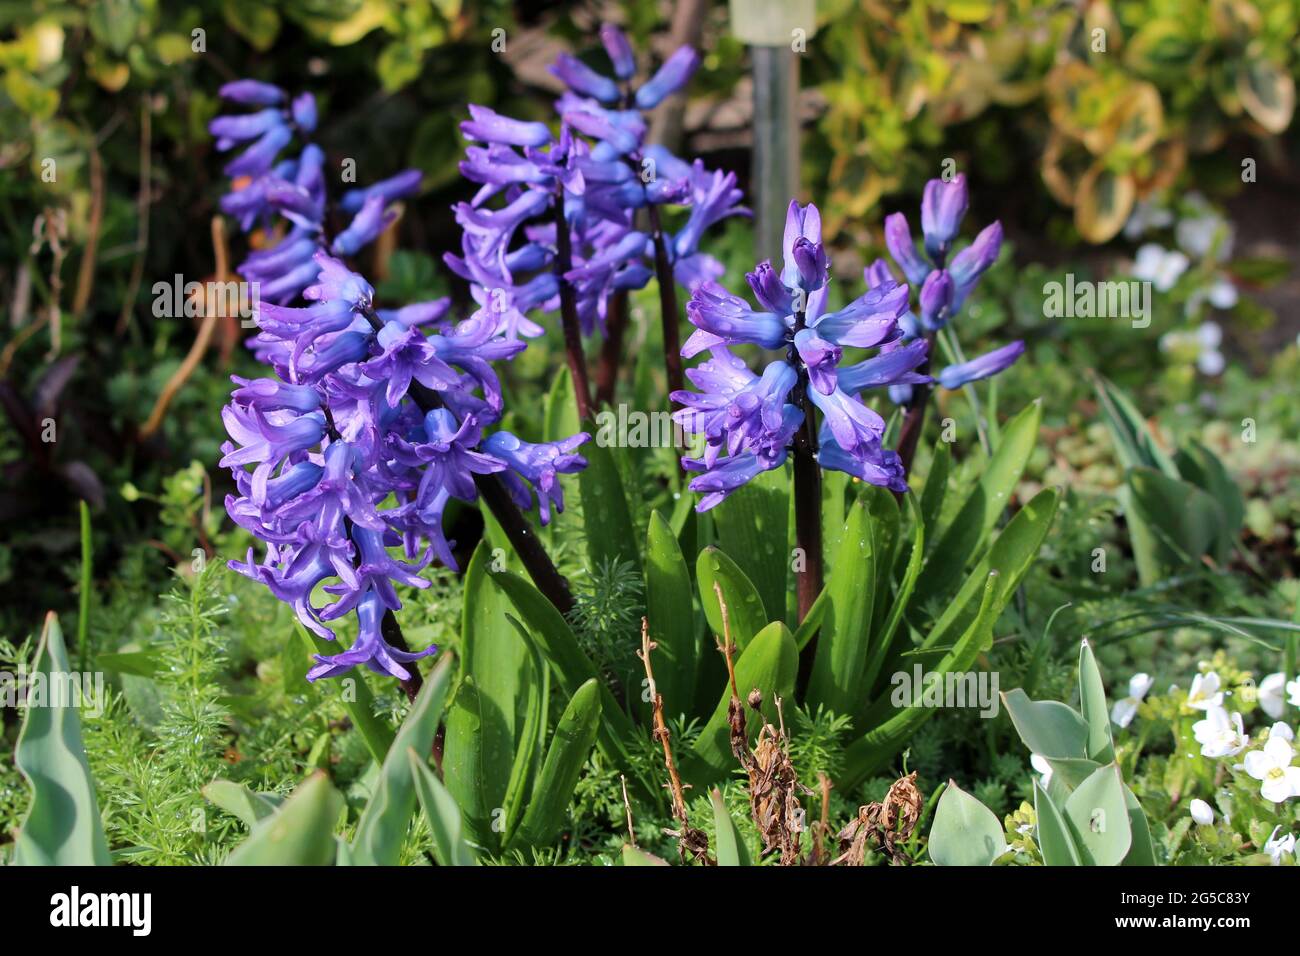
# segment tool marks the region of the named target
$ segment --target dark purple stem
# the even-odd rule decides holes
[[[678,308],[676,298],[676,286],[657,207],[651,203],[647,208],[655,252],[655,267],[660,300],[665,366],[669,394],[684,389],[684,379],[680,340]]]
[[[592,414],[592,403],[580,326],[573,286],[564,276],[572,267],[571,239],[564,212],[564,193],[562,187],[557,193],[554,213],[557,253],[554,270],[560,290],[561,316],[567,361],[572,377],[579,420],[586,421]]]

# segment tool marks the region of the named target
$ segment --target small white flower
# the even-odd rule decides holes
[[[1273,720],[1277,720],[1282,716],[1285,704],[1284,693],[1285,674],[1278,672],[1266,676],[1259,685],[1257,691],[1257,699],[1262,710]]]
[[[1280,865],[1283,853],[1294,855],[1296,843],[1295,835],[1289,833],[1279,840],[1277,835],[1282,825],[1277,825],[1263,848],[1270,856],[1274,866]]]
[[[1208,710],[1206,718],[1193,724],[1193,731],[1195,738],[1201,745],[1201,756],[1216,758],[1234,756],[1246,748],[1249,742],[1249,737],[1245,735],[1242,718],[1239,713],[1232,713],[1231,718],[1225,709],[1216,706]]]
[[[1141,702],[1150,690],[1154,682],[1154,678],[1145,673],[1138,673],[1131,677],[1128,689],[1128,696],[1116,701],[1112,708],[1111,719],[1118,727],[1125,728],[1131,723]]]
[[[1207,350],[1199,353],[1196,362],[1197,369],[1202,374],[1208,377],[1216,377],[1223,372],[1226,366],[1226,360],[1221,352],[1214,350]]]
[[[1214,813],[1209,804],[1202,800],[1198,799],[1193,799],[1190,804],[1190,814],[1195,823],[1202,825],[1209,825],[1213,823],[1214,819]]]
[[[1288,724],[1277,720],[1271,727],[1269,731],[1269,738],[1278,737],[1292,743],[1294,742],[1294,733]]]
[[[1290,766],[1294,753],[1291,743],[1280,737],[1271,737],[1264,745],[1263,749],[1247,753],[1244,762],[1245,771],[1253,778],[1261,782],[1261,796],[1276,804],[1300,793],[1300,767]]]
[[[1217,309],[1229,309],[1236,305],[1238,298],[1238,290],[1230,279],[1221,275],[1216,278],[1208,293],[1208,301]]]
[[[1293,706],[1300,707],[1300,678],[1296,678],[1286,684],[1286,692],[1288,696],[1288,702]],[[1297,340],[1300,345],[1300,335]]]
[[[1204,674],[1197,674],[1194,678],[1188,694],[1187,705],[1193,708],[1208,711],[1222,706],[1224,694],[1220,688],[1220,679],[1216,672],[1212,671]]]
[[[1150,281],[1159,292],[1166,292],[1170,290],[1190,265],[1190,261],[1186,255],[1176,250],[1167,250],[1155,243],[1146,243],[1138,249],[1131,273],[1134,278],[1143,281]]]
[[[1030,761],[1032,768],[1040,774],[1040,784],[1045,790],[1050,782],[1054,770],[1045,758],[1037,754],[1031,754]]]

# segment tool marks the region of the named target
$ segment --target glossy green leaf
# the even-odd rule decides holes
[[[798,649],[802,652],[803,649],[820,629],[824,616],[830,605],[830,596],[824,585],[822,590],[794,633],[794,638]]]
[[[598,676],[596,668],[582,649],[569,624],[555,608],[531,583],[519,576],[506,571],[491,575],[492,582],[508,595],[555,675],[559,688],[571,697],[582,684]],[[617,766],[626,766],[627,759],[623,742],[635,733],[634,726],[608,691],[602,692],[602,728],[598,738],[601,752]]]
[[[27,690],[28,702],[14,752],[15,764],[32,788],[31,804],[14,842],[13,863],[20,865],[58,866],[67,865],[112,865],[83,743],[76,695],[81,686],[70,682],[72,672],[58,619],[52,612],[47,615]],[[38,678],[45,689],[46,700],[37,701]]]
[[[1003,826],[995,814],[979,801],[950,780],[938,802],[929,836],[928,849],[931,860],[939,866],[989,866],[1007,850]]]
[[[546,731],[550,688],[549,669],[532,640],[527,628],[513,615],[507,615],[508,620],[529,646],[531,654],[525,661],[530,676],[526,682],[528,690],[523,722],[518,738],[518,743],[504,802],[504,833],[507,840],[520,822],[531,786],[539,766]]]
[[[693,608],[690,574],[676,537],[663,517],[656,511],[651,515],[647,539],[645,577],[646,610],[649,637],[656,645],[654,667],[657,688],[669,713],[689,712],[694,697],[700,650],[700,641]]]
[[[754,585],[766,609],[765,622],[784,618],[790,560],[787,548],[789,501],[789,478],[784,468],[778,468],[763,473],[736,491],[712,511],[720,546],[737,564]]]
[[[475,843],[495,846],[501,838],[500,827],[491,827],[492,817],[503,812],[524,714],[529,697],[527,660],[530,649],[506,618],[513,607],[505,592],[493,583],[496,575],[488,570],[490,559],[488,549],[481,542],[469,563],[464,580],[464,613],[460,647],[462,676],[445,724],[443,780],[463,811]]]
[[[1101,764],[1109,763],[1115,759],[1109,712],[1102,678],[1091,647],[1086,639],[1081,642],[1078,677],[1081,706],[1081,715],[1087,727],[1086,757]]]
[[[1046,866],[1079,866],[1083,864],[1066,822],[1060,810],[1035,778],[1034,784],[1037,843]]]
[[[276,812],[257,823],[246,840],[232,851],[225,861],[227,866],[326,866],[334,862],[336,854],[334,831],[344,805],[343,797],[332,785],[324,772],[316,771],[297,787]]]
[[[353,861],[359,865],[396,865],[415,808],[416,796],[406,753],[411,750],[426,758],[431,752],[434,738],[450,685],[454,659],[450,652],[444,652],[426,679],[384,760],[376,787],[360,818],[351,847]]]
[[[1118,766],[1112,763],[1100,767],[1078,785],[1067,799],[1064,809],[1064,816],[1081,859],[1085,865],[1118,866],[1128,853],[1131,845],[1131,834],[1123,784]]]
[[[909,491],[907,497],[912,516],[912,537],[908,561],[896,590],[886,603],[889,607],[888,614],[883,623],[876,631],[870,649],[862,687],[867,695],[871,694],[884,663],[895,649],[895,642],[903,616],[913,593],[922,566],[925,546],[925,526],[914,495]],[[881,596],[886,597],[889,593],[887,587],[882,587]]]
[[[228,780],[216,779],[202,788],[202,794],[211,803],[241,820],[245,824],[251,828],[260,820],[273,814],[283,803],[283,797],[276,794],[257,793],[242,785]]]
[[[926,541],[932,542],[936,540],[939,521],[946,496],[948,480],[951,466],[951,443],[940,440],[936,445],[924,486],[921,495],[920,508]]]
[[[766,609],[751,581],[731,558],[716,547],[710,546],[700,552],[697,562],[696,575],[701,601],[709,627],[714,635],[720,640],[724,633],[721,608],[713,586],[719,584],[727,607],[731,638],[739,650],[744,651],[753,637],[767,625]]]
[[[594,744],[600,723],[601,697],[599,680],[593,679],[580,686],[560,718],[521,824],[511,844],[538,847],[548,846],[555,840],[564,824],[566,810],[572,798],[578,778]]]
[[[823,617],[806,698],[807,704],[814,709],[820,705],[837,714],[852,714],[865,696],[862,681],[866,667],[871,633],[874,596],[877,584],[874,529],[864,502],[858,500],[850,509],[844,532],[827,580],[829,603]]]
[[[472,866],[477,864],[476,856],[466,841],[461,813],[454,799],[424,759],[413,750],[407,750],[407,757],[417,795],[433,839],[435,856],[442,866]]]
[[[589,560],[593,568],[619,560],[629,562],[639,571],[642,562],[637,545],[639,538],[635,531],[623,485],[612,450],[593,441],[585,444],[581,450],[588,463],[578,476],[583,506],[582,513]]]
[[[1157,864],[1153,839],[1148,821],[1142,806],[1130,788],[1125,784],[1124,789],[1125,802],[1132,839],[1132,843],[1128,855],[1124,858],[1123,866],[1153,866]]]
[[[774,697],[790,700],[798,667],[798,655],[791,632],[780,622],[774,622],[758,633],[735,661],[737,690],[743,701],[755,687],[763,693],[763,716],[775,725],[777,721]],[[728,712],[731,690],[728,684],[723,688],[718,704],[691,750],[682,758],[683,774],[693,784],[700,786],[717,781],[735,770],[735,759],[730,750]],[[746,706],[746,728],[751,741],[760,724],[760,717]]]
[[[979,600],[987,573],[996,569],[1000,576],[997,603],[1000,610],[1010,599],[1034,560],[1051,527],[1059,498],[1059,491],[1050,487],[1042,491],[1021,508],[1005,526],[985,556],[971,572],[924,639],[923,647],[943,647],[964,631],[979,608]],[[923,582],[926,571],[923,566],[920,577]]]
[[[1164,450],[1154,436],[1143,417],[1125,393],[1103,377],[1094,374],[1094,385],[1102,411],[1102,418],[1116,447],[1117,456],[1125,470],[1138,467],[1155,468],[1170,478],[1178,478],[1178,471],[1173,460]]]
[[[751,866],[752,862],[748,848],[726,806],[720,791],[715,788],[710,791],[710,799],[713,811],[716,836],[715,854],[718,866]]]
[[[894,692],[883,698],[872,708],[867,720],[861,725],[871,728],[846,750],[843,775],[835,784],[842,789],[848,789],[886,765],[919,727],[935,713],[935,708],[924,706],[918,701],[923,688],[913,688],[912,704],[899,698],[900,684]],[[929,670],[938,676],[969,670],[990,636],[1000,611],[999,602],[1000,585],[998,572],[992,571],[988,575],[979,613],[966,631],[947,654]]]
[[[927,559],[918,583],[914,604],[918,607],[944,596],[955,586],[968,562],[972,559],[1006,508],[1036,442],[1041,415],[1041,400],[1036,400],[1009,422],[1003,430],[1002,440],[988,463],[980,480],[965,501],[953,521],[945,530]]]

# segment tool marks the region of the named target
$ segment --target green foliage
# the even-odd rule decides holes
[[[1004,703],[1025,746],[1048,763],[1052,771],[1049,784],[1033,783],[1037,849],[1044,865],[1152,865],[1156,856],[1143,807],[1125,783],[1116,758],[1107,703],[1099,670],[1088,641],[1081,642],[1078,672],[1078,693],[1083,713],[1057,701],[1031,701],[1019,688],[1003,695]],[[996,824],[996,817],[974,798],[960,792],[945,808],[942,799],[930,833],[931,854],[936,863],[990,864],[1007,848],[999,829],[996,840],[989,833],[989,820]],[[971,834],[994,854],[985,859],[963,836]]]
[[[828,165],[818,172],[829,193],[827,223],[832,236],[870,215],[886,195],[939,175],[940,169],[921,165],[923,155],[953,156],[959,168],[969,165],[961,153],[971,149],[983,172],[1010,182],[1024,164],[1013,150],[1032,142],[1038,174],[1052,200],[1073,210],[1073,230],[1088,243],[1102,243],[1117,235],[1137,201],[1171,185],[1192,159],[1211,156],[1236,131],[1264,137],[1284,133],[1294,116],[1296,58],[1292,40],[1300,23],[1296,7],[1287,0],[1212,0],[1189,9],[1177,0],[1142,0],[1065,5],[1045,0],[983,0],[931,9],[919,4],[876,5],[868,18],[849,2],[819,6],[820,27],[813,70],[828,105],[817,129]]]

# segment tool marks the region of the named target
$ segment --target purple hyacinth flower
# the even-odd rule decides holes
[[[1024,342],[1019,340],[961,364],[948,366],[939,373],[937,380],[946,389],[956,389],[972,382],[993,376],[1011,366],[1025,350]]]
[[[889,350],[858,363],[840,368],[838,372],[838,385],[845,393],[854,394],[866,389],[897,385],[906,386],[931,382],[931,377],[914,371],[928,359],[928,344],[921,338]]]
[[[921,325],[928,331],[933,331],[943,327],[948,320],[954,295],[954,283],[947,270],[939,269],[932,272],[925,280],[919,294],[920,316]]]
[[[787,327],[778,314],[767,312],[755,312],[746,300],[733,295],[717,283],[707,283],[696,290],[687,306],[688,317],[697,330],[689,337],[682,350],[683,357],[690,357],[707,348],[722,344],[732,345],[746,343],[761,345],[766,348],[776,348],[785,342]]]
[[[402,651],[392,647],[385,641],[382,632],[382,620],[386,610],[374,592],[369,592],[357,603],[358,635],[351,648],[337,655],[316,655],[317,665],[308,672],[307,679],[312,681],[344,674],[360,663],[375,672],[405,680],[410,679],[410,672],[404,665],[436,653],[438,649],[435,644],[417,652]]]
[[[548,71],[577,94],[594,98],[602,103],[609,104],[617,102],[620,97],[619,89],[615,82],[600,74],[569,53],[561,53],[553,64],[548,67]]]
[[[829,266],[822,246],[819,210],[792,203],[787,215],[784,268],[779,274],[770,263],[762,263],[746,278],[757,300],[769,312],[759,312],[715,282],[696,288],[686,311],[696,330],[681,349],[684,357],[710,349],[711,359],[686,374],[699,391],[678,391],[671,396],[680,406],[673,419],[707,440],[702,457],[681,459],[685,470],[698,473],[689,486],[704,495],[696,510],[708,510],[760,472],[783,464],[808,411],[786,400],[798,385],[822,416],[829,449],[823,464],[890,488],[906,487],[898,457],[881,449],[885,421],[857,396],[867,388],[931,381],[915,369],[926,361],[927,345],[922,341],[914,347],[898,345],[900,319],[908,307],[908,288],[884,276],[865,295],[833,313],[825,310]],[[747,343],[786,351],[788,361],[769,363],[762,377],[753,375],[728,346]],[[841,369],[844,348],[879,348],[879,355]]]
[[[600,27],[600,38],[613,67],[616,77],[621,80],[630,79],[636,73],[636,64],[633,51],[625,33],[615,25],[606,23]]]
[[[381,194],[373,194],[366,200],[361,209],[346,228],[336,236],[331,246],[331,252],[336,256],[344,257],[354,255],[362,248],[377,238],[397,217],[397,211],[385,211],[385,197]]]
[[[347,191],[340,202],[339,207],[343,212],[355,214],[360,210],[368,198],[375,195],[382,196],[386,204],[409,197],[419,191],[423,176],[422,171],[415,169],[407,169],[393,176],[375,183],[362,189],[356,189]]]
[[[469,108],[471,120],[460,123],[462,134],[468,139],[488,143],[495,143],[516,146],[542,147],[553,141],[552,135],[544,123],[515,120],[498,114],[489,108],[471,104]]]
[[[919,287],[933,267],[923,259],[917,251],[912,238],[906,217],[900,213],[893,213],[886,218],[884,228],[884,237],[886,246],[895,263],[901,268],[908,282]]]
[[[243,79],[223,84],[219,90],[219,96],[224,99],[247,105],[277,105],[283,102],[288,96],[282,89],[272,84],[250,79]]]
[[[788,451],[784,446],[767,454],[755,452],[728,456],[709,468],[702,460],[683,457],[682,464],[686,470],[704,472],[689,482],[689,489],[703,495],[695,510],[702,513],[718,505],[730,494],[762,473],[780,467],[788,458]]]
[[[895,338],[898,333],[898,320],[906,312],[909,292],[907,285],[892,282],[875,287],[842,309],[819,316],[813,326],[823,338],[846,347],[869,348],[879,346]]]
[[[582,432],[557,442],[527,443],[509,432],[497,431],[479,446],[487,454],[503,462],[510,470],[504,473],[504,477],[517,503],[524,508],[531,508],[532,497],[524,480],[535,489],[540,521],[545,525],[551,520],[551,508],[563,512],[564,502],[558,475],[574,473],[586,467],[586,459],[573,451],[591,438],[588,433]]]
[[[865,482],[903,493],[908,489],[905,470],[897,453],[877,445],[851,453],[847,452],[838,444],[829,428],[824,427],[820,437],[817,459],[821,467],[850,474]]]
[[[977,283],[979,278],[997,259],[1000,252],[1003,234],[1000,222],[996,221],[980,231],[973,243],[955,255],[948,270],[953,277],[954,287],[952,311],[959,310],[969,293]]]
[[[294,98],[291,107],[291,114],[295,124],[302,133],[310,133],[314,131],[317,124],[317,110],[315,97],[310,93],[304,93]]]
[[[829,395],[836,388],[836,370],[842,355],[842,348],[818,335],[816,329],[806,328],[794,333],[793,342],[807,369],[810,383],[816,391]]]
[[[923,192],[921,211],[921,222],[927,253],[937,264],[942,264],[967,209],[968,199],[965,175],[959,173],[950,182],[935,178],[928,182]]]
[[[678,49],[656,72],[653,77],[637,90],[634,99],[636,107],[641,110],[651,110],[666,98],[684,87],[692,77],[700,62],[700,55],[692,48],[684,46]]]

